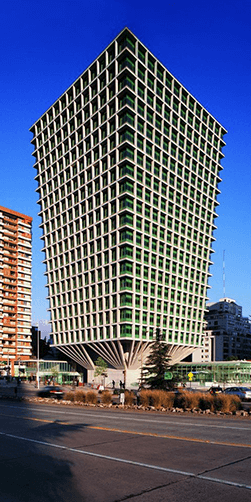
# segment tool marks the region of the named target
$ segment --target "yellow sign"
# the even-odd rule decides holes
[[[193,373],[192,372],[188,373],[189,382],[190,381],[192,381],[193,377]]]

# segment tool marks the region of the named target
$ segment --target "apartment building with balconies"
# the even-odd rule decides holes
[[[32,255],[31,232],[32,218],[20,213],[4,207],[0,206],[0,363],[11,368],[12,375],[14,372],[14,361],[25,359],[31,356],[31,261]]]

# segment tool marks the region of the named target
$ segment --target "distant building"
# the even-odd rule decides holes
[[[248,317],[242,317],[242,307],[236,304],[235,300],[228,298],[224,298],[215,303],[208,303],[205,315],[205,322],[206,320],[204,343],[203,348],[195,351],[193,357],[193,362],[225,361],[231,358],[242,360],[251,360],[251,325]]]
[[[182,362],[176,365],[173,370],[174,375],[179,377],[179,380],[185,382],[189,382],[189,377],[187,376],[191,373],[193,374],[191,386],[197,386],[209,387],[214,384],[231,384],[235,383],[235,385],[242,384],[251,383],[251,361],[239,361],[235,360],[233,361],[217,361],[209,363],[205,362],[198,362],[192,363],[186,362]]]
[[[94,362],[98,355],[114,367],[125,370],[128,382],[130,370],[139,372],[139,368],[158,332],[170,347],[171,361],[176,362],[190,354],[201,344],[205,303],[206,299],[216,213],[225,130],[221,125],[150,52],[128,29],[124,29],[115,39],[32,127],[36,175],[42,223],[47,279],[54,344],[66,355],[89,370],[94,370]]]
[[[0,206],[0,362],[4,363],[11,368],[11,373],[14,374],[14,361],[25,359],[31,356],[31,259],[32,255],[31,244],[31,232],[32,218],[23,214],[17,212]]]
[[[51,333],[49,337],[50,338],[42,337],[42,333],[40,329],[36,326],[32,326],[31,333],[32,343],[31,341],[32,347],[32,354],[33,358],[39,357],[39,359],[54,360],[61,360],[62,356],[61,352],[58,351],[56,347],[53,346],[53,339]],[[39,341],[39,353],[38,350],[38,339]]]
[[[84,377],[77,370],[75,364],[71,364],[67,361],[57,360],[58,361],[47,359],[49,360],[36,359],[31,360],[16,361],[14,364],[14,376],[16,377],[20,376],[22,380],[28,380],[35,381],[37,376],[38,365],[39,363],[39,375],[40,383],[47,384],[45,383],[52,382],[60,384],[72,384],[73,382],[77,382],[82,383]]]

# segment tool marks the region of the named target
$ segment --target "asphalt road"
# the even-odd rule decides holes
[[[247,419],[152,413],[142,413],[86,407],[81,408],[58,405],[32,404],[2,401],[0,407],[0,502],[58,502],[116,502],[127,500],[135,502],[184,501],[222,502],[251,501],[251,420]]]

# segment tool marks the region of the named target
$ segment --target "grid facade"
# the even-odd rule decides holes
[[[54,344],[87,365],[92,365],[88,347],[92,348],[115,365],[125,364],[125,351],[136,361],[139,350],[149,345],[159,329],[164,340],[183,356],[201,344],[204,310],[207,293],[211,248],[215,223],[218,190],[225,130],[167,70],[129,30],[125,29],[32,127],[36,174],[42,225]]]
[[[31,248],[31,232],[32,218],[9,209],[0,206],[0,314],[0,361],[4,361],[10,365],[12,370],[12,374],[14,374],[14,361],[22,359],[31,356],[31,257],[32,253]]]

